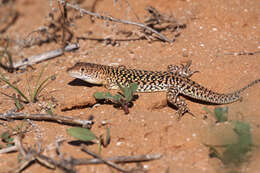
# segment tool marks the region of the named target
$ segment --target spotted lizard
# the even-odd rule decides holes
[[[75,64],[73,67],[66,69],[70,76],[80,79],[92,84],[100,84],[104,85],[108,89],[119,89],[118,83],[123,86],[127,86],[131,83],[137,83],[138,87],[137,92],[157,92],[161,91],[166,92],[167,101],[177,107],[177,113],[179,118],[183,116],[185,113],[189,113],[193,115],[190,111],[185,102],[180,96],[182,95],[198,100],[214,104],[226,104],[230,103],[235,102],[241,99],[241,93],[248,88],[260,82],[260,79],[253,81],[244,87],[238,90],[231,93],[226,94],[218,93],[207,88],[197,83],[190,79],[191,76],[198,71],[194,71],[190,70],[191,62],[190,60],[186,65],[181,64],[181,66],[173,65],[169,65],[166,71],[150,71],[133,69],[129,69],[124,66],[110,66],[91,63],[80,62]]]

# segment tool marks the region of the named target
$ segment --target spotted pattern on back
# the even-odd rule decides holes
[[[137,83],[138,87],[137,92],[148,92],[167,91],[172,88],[178,89],[180,95],[181,94],[193,98],[211,103],[220,104],[232,103],[240,99],[241,92],[255,84],[260,82],[260,79],[257,79],[241,89],[229,94],[223,94],[215,92],[209,89],[204,87],[188,78],[183,77],[174,73],[170,71],[148,71],[144,70],[128,69],[124,67],[116,67],[96,64],[88,63],[84,63],[80,62],[82,63],[78,63],[73,67],[66,70],[74,77],[80,78],[88,82],[93,83],[101,83],[110,89],[115,89],[119,82],[123,86],[127,86],[131,83]],[[83,67],[84,68],[83,72],[81,71]]]

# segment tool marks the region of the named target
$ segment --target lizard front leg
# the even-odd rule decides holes
[[[177,107],[178,120],[186,113],[188,113],[192,115],[193,116],[194,116],[190,111],[188,107],[187,106],[187,105],[184,100],[180,98],[179,93],[180,95],[180,91],[179,89],[175,87],[172,87],[168,89],[167,94],[167,101],[171,103],[172,104]]]
[[[167,67],[167,71],[170,72],[175,73],[173,74],[179,75],[186,78],[190,78],[193,74],[198,72],[200,71],[192,71],[190,68],[190,67],[192,63],[191,59],[190,61],[189,61],[185,64],[187,65],[181,64],[181,66],[174,65],[170,65]]]

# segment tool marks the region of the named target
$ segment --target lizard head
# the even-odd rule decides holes
[[[102,69],[102,65],[95,64],[91,63],[78,62],[72,67],[67,69],[68,74],[73,77],[76,78],[80,79],[93,84],[104,84],[106,78],[104,73],[104,69]]]

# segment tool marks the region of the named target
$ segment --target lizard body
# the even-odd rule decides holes
[[[190,71],[191,60],[185,65],[177,66],[173,65],[168,66],[168,71],[149,71],[143,70],[129,69],[123,66],[116,67],[90,63],[82,63],[84,62],[77,63],[72,67],[67,70],[67,71],[72,77],[81,79],[90,83],[95,84],[100,84],[104,85],[108,89],[119,89],[118,84],[123,86],[127,86],[131,83],[137,83],[138,87],[137,92],[158,92],[163,91],[167,93],[167,100],[178,108],[178,113],[180,117],[187,112],[191,113],[190,112],[184,100],[180,98],[180,94],[181,95],[187,96],[192,98],[210,103],[217,104],[226,104],[238,101],[241,97],[241,93],[248,88],[260,82],[260,79],[255,80],[244,87],[238,90],[228,94],[218,93],[207,88],[197,83],[189,78],[197,71]]]

